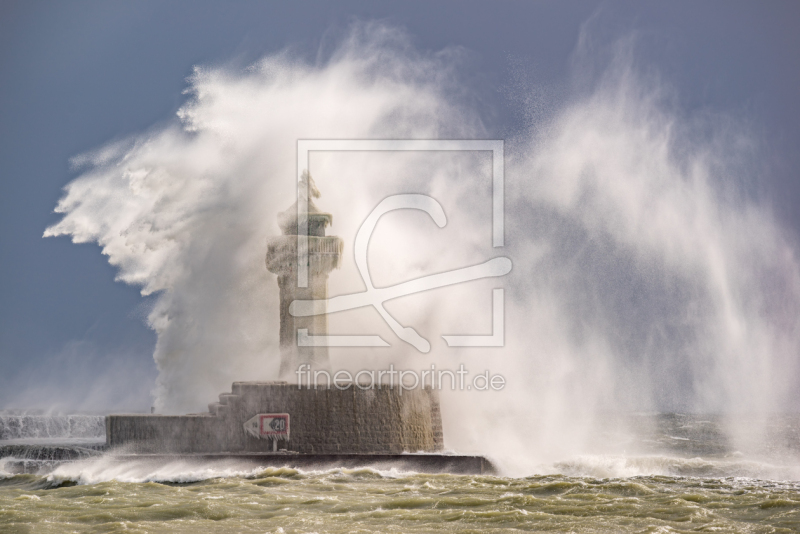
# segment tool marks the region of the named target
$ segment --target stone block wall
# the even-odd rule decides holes
[[[107,444],[113,447],[123,447],[132,452],[171,453],[265,452],[272,451],[272,440],[255,438],[244,431],[244,423],[259,413],[288,413],[290,417],[290,440],[278,442],[280,448],[308,454],[434,452],[443,449],[443,438],[438,393],[430,389],[403,390],[388,387],[364,390],[352,387],[345,390],[321,387],[310,389],[284,383],[264,382],[235,382],[230,393],[220,394],[220,402],[209,405],[209,413],[180,416],[146,415],[110,415],[107,419]]]

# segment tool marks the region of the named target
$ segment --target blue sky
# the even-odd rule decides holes
[[[99,399],[113,397],[114,384],[137,383],[111,405],[145,410],[156,373],[152,358],[155,336],[144,321],[151,300],[140,297],[138,288],[114,281],[116,271],[92,244],[74,245],[65,237],[42,239],[43,230],[60,219],[53,211],[65,185],[78,174],[70,166],[70,158],[104,144],[169,122],[187,98],[183,93],[194,65],[230,65],[245,67],[262,56],[289,47],[310,58],[331,46],[354,19],[376,20],[405,29],[418,49],[434,51],[460,46],[466,58],[461,77],[475,94],[475,107],[492,137],[505,138],[526,125],[519,102],[509,96],[519,84],[546,88],[543,107],[554,106],[577,76],[575,50],[582,26],[590,24],[599,43],[635,36],[637,61],[644,70],[656,72],[672,87],[679,111],[687,116],[725,113],[746,124],[760,142],[759,159],[745,188],[770,205],[794,240],[800,231],[800,155],[800,31],[800,5],[795,2],[334,2],[21,2],[5,1],[0,8],[0,272],[0,408],[32,404],[35,391],[48,401],[91,408],[80,400],[98,376],[108,376],[112,391],[97,393]]]

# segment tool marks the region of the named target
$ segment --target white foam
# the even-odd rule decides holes
[[[82,484],[94,484],[113,480],[133,483],[156,482],[187,483],[217,478],[252,477],[264,469],[234,460],[223,460],[211,462],[197,462],[189,460],[178,460],[165,463],[151,460],[116,460],[112,455],[99,458],[69,463],[57,467],[47,478],[51,482],[72,481]]]
[[[569,476],[604,478],[627,478],[643,476],[671,476],[682,477],[727,478],[735,477],[752,479],[784,481],[800,481],[800,465],[796,463],[781,464],[753,459],[745,459],[740,456],[721,458],[683,458],[658,455],[644,456],[606,455],[581,455],[568,460],[556,462],[541,469],[544,474],[561,474]]]

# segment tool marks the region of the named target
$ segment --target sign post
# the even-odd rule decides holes
[[[244,423],[244,429],[247,434],[260,439],[272,439],[272,452],[277,452],[278,439],[282,439],[288,441],[290,436],[290,415],[287,413],[279,413],[277,414],[258,414],[253,417]]]

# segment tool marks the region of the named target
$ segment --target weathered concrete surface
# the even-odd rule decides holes
[[[183,453],[264,452],[272,450],[272,440],[252,437],[244,429],[244,423],[259,413],[290,413],[290,440],[280,442],[279,447],[290,451],[309,454],[434,452],[442,449],[443,441],[438,392],[428,389],[402,390],[398,387],[363,390],[353,387],[344,391],[334,387],[313,389],[284,383],[264,382],[234,382],[231,393],[220,394],[220,402],[209,405],[210,413],[179,416],[141,414],[108,416],[106,420],[107,444],[111,447],[123,447],[135,453]]]

